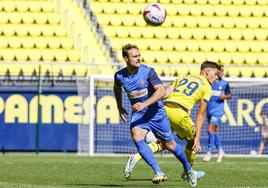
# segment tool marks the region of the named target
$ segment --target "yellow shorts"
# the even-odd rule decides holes
[[[189,114],[182,109],[181,108],[177,108],[165,106],[166,112],[171,124],[172,129],[173,133],[174,131],[178,133],[176,134],[182,139],[193,140],[195,136],[195,125],[192,120]]]

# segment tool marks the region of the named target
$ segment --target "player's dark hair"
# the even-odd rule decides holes
[[[129,50],[134,48],[138,50],[140,49],[135,45],[133,44],[127,44],[123,46],[122,51],[122,55],[123,57],[127,56],[128,58],[128,52]]]
[[[220,69],[221,67],[218,63],[211,61],[206,61],[202,63],[201,66],[201,70],[202,70],[209,67],[211,68],[215,68]]]

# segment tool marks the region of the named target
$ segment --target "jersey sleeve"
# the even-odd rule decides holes
[[[231,92],[230,87],[228,81],[225,88],[225,94],[231,94]]]
[[[118,86],[121,86],[121,84],[118,78],[118,74],[116,72],[114,75],[114,84]]]
[[[148,80],[153,86],[158,84],[162,84],[162,82],[155,71],[154,71],[153,67],[152,70],[151,68],[148,74]]]

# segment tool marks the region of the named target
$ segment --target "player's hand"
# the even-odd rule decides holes
[[[194,140],[194,144],[192,148],[195,152],[197,152],[201,151],[201,147],[200,140],[199,138],[195,138]]]
[[[127,111],[123,108],[120,108],[118,109],[120,117],[124,124],[128,123],[127,122],[126,117],[128,115]]]
[[[145,108],[146,106],[144,103],[138,102],[133,105],[132,106],[133,111],[138,112]]]

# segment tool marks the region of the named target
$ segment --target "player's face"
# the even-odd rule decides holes
[[[135,48],[133,48],[128,51],[127,64],[132,67],[135,68],[136,68],[140,67],[141,63],[141,59],[139,50]]]
[[[217,71],[220,71],[216,68],[209,68],[206,75],[207,75],[207,77],[208,81],[212,84],[217,81],[219,77],[218,76],[219,72]]]
[[[221,67],[219,71],[218,69],[218,74],[219,78],[222,78],[224,75],[224,67]]]

